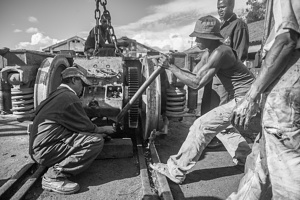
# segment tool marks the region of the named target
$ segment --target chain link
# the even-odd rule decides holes
[[[107,5],[107,0],[103,0],[105,1],[100,0],[101,4],[103,7]]]

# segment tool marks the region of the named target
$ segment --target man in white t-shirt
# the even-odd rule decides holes
[[[237,105],[232,115],[232,122],[236,127],[247,129],[252,116],[257,112],[259,103],[260,103],[262,111],[262,134],[258,136],[253,146],[252,152],[247,158],[245,174],[241,181],[237,193],[233,193],[228,199],[243,199],[256,200],[279,199],[300,200],[300,47],[299,43],[300,39],[300,0],[273,0],[273,10],[275,22],[274,29],[274,39],[268,38],[269,43],[265,45],[266,57],[262,65],[262,69],[259,75],[244,98]]]

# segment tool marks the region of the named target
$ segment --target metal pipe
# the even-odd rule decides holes
[[[119,123],[123,118],[125,114],[131,107],[135,102],[136,100],[140,98],[149,85],[155,80],[157,76],[161,74],[161,72],[165,69],[161,67],[158,67],[150,76],[143,84],[134,95],[122,110],[117,116],[117,123]]]
[[[143,84],[130,100],[118,115],[116,119],[117,123],[119,123],[123,118],[125,114],[131,107],[135,102],[137,99],[141,97],[143,93],[150,84],[154,81],[157,76],[161,74],[164,69],[160,67],[158,67]],[[157,59],[161,57],[162,57],[162,55],[166,56],[168,59],[170,64],[174,64],[175,60],[175,57],[179,57],[183,55],[187,55],[184,53],[177,52],[175,53],[152,56],[147,57],[147,59]]]

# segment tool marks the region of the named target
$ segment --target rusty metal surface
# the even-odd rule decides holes
[[[94,84],[86,88],[82,99],[83,105],[89,117],[115,117],[120,111],[122,109],[124,96],[124,73],[123,71],[124,63],[121,57],[94,57],[90,59],[86,59],[74,58],[74,65],[83,68],[87,71],[87,78]]]
[[[19,50],[11,50],[2,57],[6,60],[6,65],[8,66],[21,65],[19,66],[26,65],[37,65],[39,66],[45,58],[50,57],[54,57],[54,54],[51,54],[43,52],[30,50],[21,49]]]
[[[92,83],[104,85],[105,84],[111,84],[115,82],[118,83],[122,83],[123,79],[123,63],[124,63],[121,57],[94,57],[90,59],[85,59],[75,58],[73,63],[87,70],[87,76],[92,82]],[[101,79],[99,80],[94,80],[96,79]],[[100,83],[97,81],[101,81]]]
[[[144,140],[148,139],[152,130],[154,129],[158,130],[159,126],[159,118],[161,114],[161,83],[160,76],[158,76],[147,88],[145,92],[142,96],[142,106],[141,110],[142,110],[141,114],[144,131],[143,129],[143,136]],[[143,69],[142,73],[144,81],[145,81],[159,68],[149,59],[144,59],[143,64]]]
[[[59,55],[53,58],[47,58],[42,62],[41,66],[38,70],[35,83],[34,90],[34,106],[36,109],[37,105],[39,105],[41,101],[48,97],[49,94],[53,91],[60,85],[61,81],[61,72],[65,69],[70,66],[70,65],[66,57],[61,55]]]

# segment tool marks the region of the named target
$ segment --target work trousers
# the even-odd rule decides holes
[[[235,107],[236,103],[239,99],[233,99],[227,103],[216,108],[203,115],[196,120],[190,128],[188,135],[186,139],[182,145],[177,155],[173,155],[168,159],[167,163],[169,170],[172,175],[178,179],[183,181],[188,170],[190,170],[196,163],[199,159],[203,151],[209,142],[219,133],[220,138],[223,138],[222,142],[229,153],[237,162],[246,162],[244,160],[251,151],[251,149],[248,144],[245,140],[239,133],[233,132],[224,135],[220,132],[226,128],[230,125],[230,118],[232,111]]]
[[[228,199],[233,200],[267,200],[271,199],[278,200],[284,199],[293,200],[300,200],[300,60],[295,64],[294,58],[289,61],[293,66],[288,68],[284,74],[276,84],[270,87],[271,89],[264,94],[262,104],[263,111],[262,120],[262,135],[258,135],[256,140],[253,146],[252,153],[248,156],[246,164],[245,174],[240,183],[237,193],[233,193]],[[300,57],[299,52],[294,57]]]
[[[212,83],[211,90],[211,97],[209,101],[210,102],[204,101],[203,100],[203,105],[201,105],[201,112],[203,111],[204,113],[217,107],[220,105],[226,104],[229,100],[230,98],[227,91],[226,92],[225,88],[220,81],[218,77],[214,76]],[[229,126],[219,134],[215,135],[222,143],[227,149],[231,146],[229,141],[232,141],[232,135],[234,137],[239,134],[238,130],[237,130],[230,125]],[[241,164],[241,165],[245,164],[247,155],[242,152],[238,153],[239,149],[238,148],[236,154],[240,154],[246,157],[242,158],[240,156],[239,162],[234,156],[232,161],[236,164]],[[235,131],[235,134],[231,133]],[[208,110],[207,106],[208,107],[210,108]],[[204,89],[208,89],[210,88],[206,88]],[[209,92],[206,94],[210,94]],[[252,136],[251,138],[248,139],[252,139]]]
[[[103,147],[104,143],[104,139],[100,134],[92,133],[86,133],[82,132],[80,133],[70,133],[63,138],[58,141],[54,138],[55,143],[52,143],[49,139],[48,144],[50,145],[44,145],[41,147],[35,147],[35,153],[33,156],[38,163],[43,165],[49,167],[48,171],[44,174],[49,178],[53,178],[66,177],[71,175],[75,175],[87,169],[92,163],[96,158],[101,151]]]

